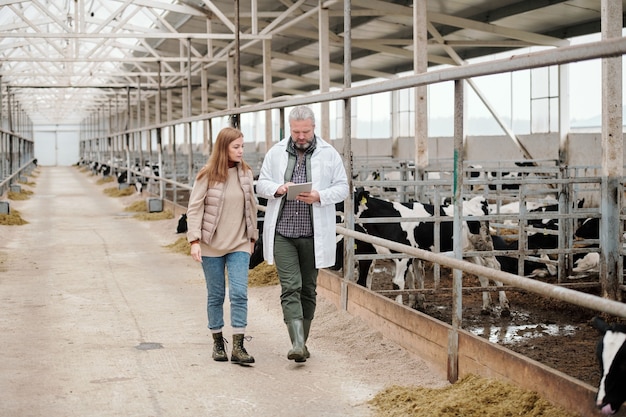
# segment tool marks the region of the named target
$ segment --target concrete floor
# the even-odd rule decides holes
[[[31,199],[11,203],[30,224],[22,226],[0,226],[0,400],[0,417],[35,416],[65,417],[78,416],[367,416],[372,414],[366,402],[381,387],[381,381],[369,381],[351,368],[350,356],[333,351],[319,352],[302,366],[287,360],[288,339],[278,307],[278,287],[250,288],[249,332],[254,338],[245,345],[258,361],[252,368],[212,361],[210,336],[206,326],[205,293],[201,268],[189,258],[169,251],[148,223],[131,218],[117,199],[107,197],[86,174],[73,167],[40,167]]]

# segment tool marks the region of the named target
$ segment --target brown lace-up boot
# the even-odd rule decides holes
[[[229,361],[225,350],[224,344],[225,340],[224,340],[222,332],[217,333],[212,333],[213,339],[214,341],[212,357],[216,361],[221,361],[219,362]]]
[[[246,350],[243,345],[244,338],[244,334],[233,334],[233,348],[231,356],[231,362],[241,364],[251,364],[255,362],[254,357],[248,354]]]

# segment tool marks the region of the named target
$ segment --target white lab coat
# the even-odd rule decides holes
[[[333,146],[316,136],[316,147],[311,157],[311,171],[312,188],[318,191],[321,200],[312,205],[315,255],[315,264],[317,269],[333,266],[335,262],[336,232],[336,216],[335,204],[342,201],[348,196],[349,192],[346,172],[340,155]],[[286,138],[273,146],[265,156],[256,187],[257,195],[268,199],[263,228],[263,251],[266,262],[271,265],[275,262],[273,252],[275,231],[282,199],[287,196],[273,197],[277,190],[284,182],[284,175],[287,168],[289,155],[286,150],[290,138]]]

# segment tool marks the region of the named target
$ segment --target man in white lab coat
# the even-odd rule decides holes
[[[310,355],[305,343],[308,337],[316,306],[316,290],[318,270],[335,264],[335,204],[344,200],[349,194],[346,172],[340,155],[334,147],[314,134],[315,115],[308,106],[297,106],[289,114],[290,135],[272,147],[265,156],[256,188],[258,195],[268,199],[264,223],[264,258],[268,264],[275,264],[281,285],[281,306],[292,344],[287,358],[299,362],[305,362]],[[308,192],[302,192],[292,200],[287,200],[287,191],[291,185],[312,182],[312,189]]]

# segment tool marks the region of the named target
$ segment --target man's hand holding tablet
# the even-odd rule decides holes
[[[289,200],[295,200],[298,195],[299,194],[305,192],[310,192],[312,189],[312,182],[306,182],[308,183],[293,184],[288,187],[287,198]]]

